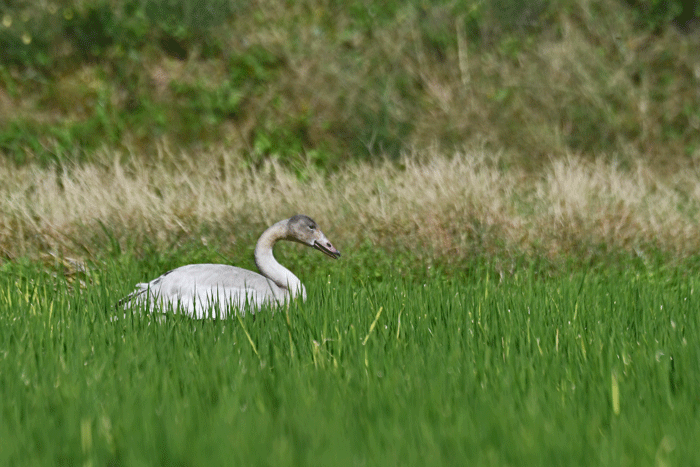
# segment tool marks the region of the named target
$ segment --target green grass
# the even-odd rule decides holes
[[[341,171],[348,161],[395,158],[416,148],[476,146],[504,152],[508,159],[537,172],[552,159],[577,154],[630,164],[640,155],[662,168],[693,166],[700,154],[697,136],[700,102],[697,91],[694,25],[700,17],[697,1],[622,0],[501,0],[460,2],[440,0],[393,0],[388,2],[304,0],[289,4],[276,1],[242,2],[219,0],[189,0],[63,0],[59,2],[15,0],[0,4],[0,157],[21,165],[31,163],[71,165],[76,162],[99,162],[105,148],[149,160],[159,160],[164,146],[202,158],[202,149],[217,150],[222,147],[240,154],[253,167],[273,158],[292,168],[311,162],[315,169]]]
[[[342,260],[304,277],[310,297],[306,303],[293,305],[288,316],[278,311],[220,321],[195,321],[175,316],[160,324],[144,316],[130,316],[112,323],[113,303],[134,283],[155,272],[124,255],[111,265],[68,280],[32,263],[6,263],[0,273],[0,465],[666,465],[699,465],[700,365],[699,279],[678,269],[621,268],[621,272],[577,272],[546,278],[529,269],[501,278],[479,267],[449,278],[438,275],[425,284],[396,277],[389,271],[343,273]]]

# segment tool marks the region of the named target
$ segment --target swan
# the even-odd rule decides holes
[[[278,240],[294,241],[319,250],[334,259],[340,258],[340,253],[330,242],[312,219],[305,215],[296,215],[291,218],[279,221],[263,232],[256,244],[254,255],[256,265],[260,273],[225,264],[192,264],[176,268],[147,283],[138,283],[135,290],[117,303],[125,308],[135,305],[144,306],[151,311],[183,313],[193,318],[200,319],[207,317],[224,317],[237,311],[244,315],[246,311],[253,313],[263,305],[279,305],[300,296],[303,300],[307,299],[305,287],[297,277],[274,258],[273,247]]]

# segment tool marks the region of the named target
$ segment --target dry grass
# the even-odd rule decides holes
[[[222,243],[250,237],[264,225],[301,211],[314,217],[342,248],[368,241],[388,249],[402,248],[425,260],[435,258],[454,263],[473,255],[542,255],[550,258],[591,255],[593,251],[624,251],[641,254],[652,247],[680,257],[694,254],[699,246],[700,180],[696,170],[659,176],[641,162],[629,171],[604,162],[593,163],[575,157],[554,161],[537,177],[518,167],[504,168],[500,158],[480,151],[462,151],[447,156],[435,150],[405,156],[401,163],[359,164],[333,175],[312,174],[302,182],[293,173],[272,162],[257,170],[241,169],[237,156],[224,152],[199,158],[166,156],[179,162],[166,168],[162,163],[150,166],[136,160],[123,164],[115,162],[74,167],[60,172],[35,166],[0,166],[0,246],[6,258],[52,252],[65,256],[100,257],[102,223],[121,244],[157,238],[164,249],[178,238],[199,235],[203,226],[215,227],[214,232],[228,232]],[[119,160],[111,153],[104,160]]]

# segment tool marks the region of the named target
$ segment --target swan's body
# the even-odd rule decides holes
[[[222,317],[237,311],[243,314],[247,311],[252,313],[264,305],[279,305],[297,297],[306,300],[306,291],[300,280],[273,257],[273,245],[280,240],[296,241],[318,249],[334,259],[340,256],[338,250],[331,244],[312,219],[303,215],[297,215],[273,225],[260,236],[255,249],[255,261],[260,273],[224,264],[192,264],[174,269],[147,283],[138,283],[136,290],[123,299],[120,304],[145,306],[152,311],[183,313],[193,318]]]

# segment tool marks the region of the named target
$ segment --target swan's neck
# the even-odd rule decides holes
[[[300,294],[304,295],[304,288],[300,280],[290,271],[279,263],[274,257],[273,252],[273,248],[276,242],[286,238],[288,234],[287,225],[287,220],[283,220],[269,227],[261,236],[256,244],[255,253],[255,263],[261,274],[271,280],[279,287],[284,290],[287,290],[292,298]]]

